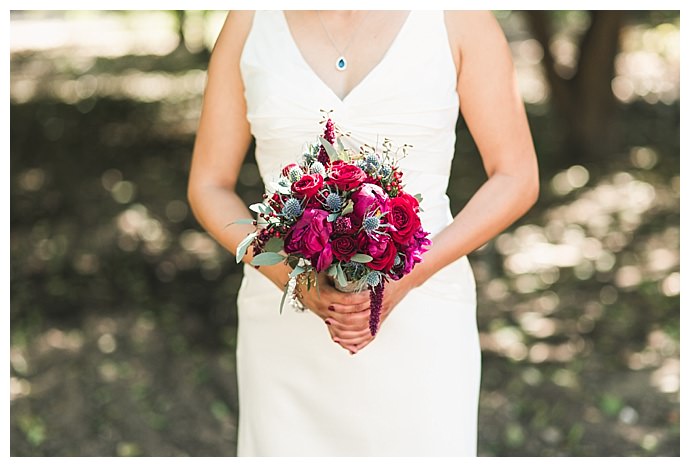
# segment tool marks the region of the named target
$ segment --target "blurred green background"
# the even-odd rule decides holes
[[[186,200],[186,182],[210,51],[226,14],[220,11],[15,11],[11,13],[11,454],[15,456],[231,456],[235,454],[237,399],[235,378],[236,296],[242,275],[232,256],[217,245],[194,220]],[[478,284],[478,316],[483,354],[478,454],[489,456],[679,456],[679,209],[680,21],[678,12],[495,11],[511,46],[540,161],[542,190],[538,204],[514,226],[470,256]],[[458,121],[456,154],[449,194],[456,213],[485,179],[480,158],[462,120]],[[249,203],[260,199],[262,185],[250,150],[240,178],[241,195]]]

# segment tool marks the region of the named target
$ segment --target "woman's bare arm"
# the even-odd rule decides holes
[[[488,179],[449,225],[432,239],[433,244],[410,274],[386,286],[381,313],[382,323],[411,289],[422,284],[439,270],[487,242],[524,214],[536,202],[539,187],[537,162],[523,103],[518,91],[514,67],[505,36],[490,12],[446,12],[449,16],[451,41],[458,44],[457,55],[461,64],[458,76],[457,89],[460,99],[460,108],[481,155]],[[366,335],[345,341],[348,345],[360,350],[374,338]]]
[[[247,111],[239,62],[243,47],[250,30],[254,11],[231,11],[228,15],[215,44],[209,63],[207,80],[193,154],[188,187],[188,200],[195,216],[204,229],[224,247],[234,254],[237,246],[247,235],[255,230],[253,225],[239,224],[227,225],[234,220],[254,218],[235,190],[240,170],[251,141],[251,132],[246,116]],[[281,289],[287,280],[288,268],[281,264],[270,267],[262,267],[261,271]],[[252,258],[251,247],[242,261],[250,262]]]
[[[250,127],[246,117],[247,109],[239,63],[241,54],[252,23],[254,11],[234,11],[229,13],[215,45],[209,64],[206,88],[204,94],[200,120],[194,147],[188,187],[188,199],[194,215],[205,230],[225,248],[234,254],[238,245],[247,235],[255,230],[255,226],[243,224],[227,225],[235,220],[254,218],[235,190],[242,163],[251,141]],[[318,295],[312,290],[304,293],[304,303],[316,314],[339,324],[343,332],[347,332],[356,325],[362,327],[368,318],[369,297],[367,293],[355,294],[345,294],[328,285],[322,274]],[[262,266],[258,269],[280,289],[284,289],[291,268],[283,263],[270,266]],[[246,263],[250,263],[253,256],[251,247],[242,259]]]
[[[460,68],[457,85],[461,111],[480,153],[488,179],[458,214],[450,225],[433,238],[433,245],[424,256],[424,261],[413,270],[411,279],[415,285],[420,285],[437,271],[460,257],[473,251],[494,237],[522,216],[538,200],[539,184],[537,160],[525,111],[518,89],[516,75],[507,41],[498,23],[490,12],[447,12],[459,42]]]

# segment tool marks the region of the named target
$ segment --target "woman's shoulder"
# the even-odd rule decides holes
[[[501,28],[493,13],[488,10],[444,10],[444,18],[449,40],[456,64],[459,72],[464,52],[474,48],[483,48],[485,51],[488,44],[503,37]]]
[[[231,25],[239,27],[243,25],[250,26],[253,18],[257,10],[229,10],[226,17],[226,22],[230,22]]]
[[[241,56],[252,25],[255,12],[250,10],[230,10],[227,14],[213,47],[208,67],[208,71],[209,75],[213,75],[218,74],[223,76],[234,75],[237,70],[237,76],[239,76],[239,65]]]
[[[225,21],[216,41],[214,48],[224,48],[231,49],[235,51],[241,51],[251,29],[255,14],[255,10],[230,10],[227,14]]]
[[[496,21],[494,14],[489,10],[444,10],[445,20],[450,32],[460,33],[464,31],[474,31],[479,30],[487,24]]]
[[[500,27],[496,18],[491,11],[476,11],[446,10],[444,12],[446,25],[451,43],[457,47],[469,46],[474,43],[479,39],[493,35]]]

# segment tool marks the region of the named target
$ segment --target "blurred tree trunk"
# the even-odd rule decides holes
[[[576,162],[598,157],[614,150],[617,144],[617,133],[614,123],[616,101],[611,88],[611,82],[615,75],[614,62],[619,49],[619,38],[624,16],[624,11],[590,11],[590,24],[579,42],[579,56],[572,76],[563,76],[549,47],[554,36],[548,11],[532,10],[526,12],[534,38],[540,43],[544,51],[544,66],[547,79],[551,89],[553,105],[565,124],[566,150],[571,161]]]

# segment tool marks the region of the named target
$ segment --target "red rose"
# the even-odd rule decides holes
[[[293,163],[287,165],[282,169],[281,174],[286,177],[288,176],[291,169],[294,168],[299,168],[299,166],[297,164]]]
[[[373,258],[372,262],[366,263],[371,269],[381,271],[388,271],[393,267],[398,251],[390,237],[382,235],[371,235],[373,236],[359,237],[360,245],[365,244],[364,252]]]
[[[390,234],[393,240],[399,244],[406,244],[419,229],[421,226],[421,222],[417,213],[419,204],[416,198],[406,193],[402,193],[397,197],[390,199],[391,210],[388,219],[390,223],[396,230],[391,229]]]
[[[357,243],[354,237],[349,235],[345,235],[334,238],[331,243],[332,252],[336,259],[347,262],[352,258],[357,251]]]
[[[353,190],[362,184],[366,177],[366,173],[359,168],[351,164],[346,163],[342,161],[334,161],[330,168],[328,184],[332,184],[345,191]]]
[[[296,182],[292,183],[292,191],[298,195],[307,197],[311,197],[317,194],[322,187],[324,182],[323,177],[319,174],[304,174],[301,179]]]
[[[319,201],[317,197],[308,197],[307,200],[305,207],[306,208],[322,209],[323,207],[322,203]]]

